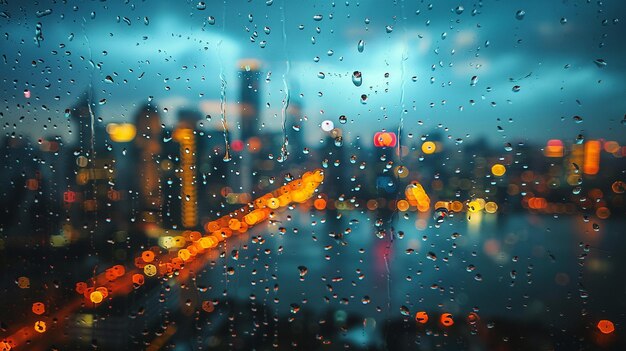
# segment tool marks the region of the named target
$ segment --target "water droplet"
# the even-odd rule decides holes
[[[47,10],[36,11],[36,17],[40,18],[51,14],[52,13],[52,9],[45,9]]]
[[[582,134],[578,134],[575,141],[576,144],[581,144],[583,143],[585,138],[584,137]]]
[[[513,85],[512,91],[515,92],[519,92],[521,88],[519,85],[515,85],[514,87]]]
[[[41,24],[40,22],[36,24],[35,31],[35,43],[37,44],[38,48],[43,40],[44,40],[43,35],[42,26],[42,22]]]
[[[335,146],[340,147],[343,145],[343,140],[342,136],[337,136],[335,139],[335,143],[334,141]]]
[[[438,224],[442,223],[449,213],[447,209],[444,207],[440,207],[434,210],[433,217]]]
[[[473,76],[470,81],[470,86],[475,86],[478,80],[478,77],[477,76]]]
[[[361,86],[362,82],[362,73],[359,71],[354,71],[352,75],[352,81],[354,85],[358,87]]]
[[[563,25],[567,23],[567,18],[563,17],[560,19],[560,23]]]
[[[206,8],[206,3],[202,1],[200,1],[196,6],[197,9],[200,10],[205,10]]]
[[[105,83],[110,83],[108,84],[114,83],[114,82],[113,78],[109,75],[107,75],[104,80]]]
[[[229,152],[227,151],[224,156],[223,159],[224,162],[228,162],[232,160],[232,157],[231,157]]]
[[[316,15],[314,15],[313,18],[315,21],[321,21],[323,19],[323,15],[319,14]]]
[[[339,115],[339,120],[341,124],[345,124],[347,121],[347,117],[345,115],[341,115],[340,117]]]
[[[361,102],[362,104],[366,104],[367,102],[368,96],[366,94],[362,94],[361,97]]]
[[[300,280],[304,280],[304,276],[308,273],[308,270],[306,266],[298,266],[299,274],[300,276]]]
[[[580,116],[576,116],[578,115],[574,116],[573,117],[574,122],[578,123],[582,123],[583,122],[583,118]]]
[[[405,316],[409,316],[410,314],[409,308],[403,305],[400,308],[400,310],[401,314]]]
[[[216,21],[214,16],[208,16],[207,20],[210,25],[214,25]]]
[[[607,64],[605,60],[601,58],[597,58],[599,59],[594,60],[594,62],[599,68],[603,68],[607,66]]]
[[[387,25],[385,28],[387,33],[391,33],[393,30],[393,26]]]
[[[460,5],[456,7],[455,10],[456,14],[462,14],[464,10],[464,7]]]
[[[359,40],[358,44],[357,45],[357,49],[359,53],[363,52],[365,43],[364,42],[363,40]]]
[[[325,78],[325,74],[322,72],[318,72],[318,73],[317,77],[321,79],[324,79]]]
[[[525,14],[526,14],[524,10],[518,10],[515,15],[516,19],[519,20],[523,20],[525,16]]]

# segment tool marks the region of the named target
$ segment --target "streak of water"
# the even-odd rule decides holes
[[[402,151],[401,147],[402,143],[402,131],[404,122],[405,106],[405,62],[408,58],[407,39],[408,38],[405,23],[405,15],[404,0],[401,3],[401,19],[403,22],[403,49],[401,57],[401,82],[400,105],[400,119],[397,136],[398,142],[397,146],[400,165],[402,165]]]
[[[223,63],[221,52],[221,47],[222,41],[220,40],[218,44],[218,54],[220,69],[220,73],[219,75],[221,84],[220,89],[220,114],[223,131],[224,140],[225,144],[225,153],[223,159],[224,162],[228,162],[232,159],[230,154],[229,135],[229,129],[227,120],[226,105],[226,94],[227,82],[225,78],[224,72]]]
[[[290,93],[289,86],[287,82],[290,70],[290,62],[288,53],[287,48],[287,43],[286,26],[285,7],[286,5],[284,0],[283,2],[281,18],[282,16],[282,26],[283,46],[286,58],[286,68],[285,72],[282,76],[284,95],[282,102],[281,115],[282,119],[281,124],[282,122],[283,142],[281,148],[281,153],[278,159],[279,162],[283,162],[287,160],[289,154],[288,151],[288,139],[286,126],[287,112],[289,106],[290,98]]]

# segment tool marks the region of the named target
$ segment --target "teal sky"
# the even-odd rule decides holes
[[[310,143],[323,136],[318,124],[327,119],[337,122],[340,115],[347,115],[349,121],[343,128],[347,141],[359,136],[369,138],[377,129],[397,129],[404,113],[404,131],[420,136],[440,127],[444,135],[469,141],[483,136],[495,144],[519,141],[542,143],[551,138],[574,139],[579,133],[589,138],[614,139],[626,144],[624,118],[626,111],[626,49],[624,45],[626,4],[621,1],[492,1],[472,2],[450,1],[403,1],[256,1],[206,1],[206,9],[199,10],[197,1],[128,1],[124,3],[105,1],[25,4],[17,2],[0,5],[1,102],[3,134],[13,133],[31,136],[60,135],[69,138],[70,126],[63,111],[74,104],[91,83],[97,101],[107,99],[96,112],[102,123],[128,121],[138,107],[152,95],[168,124],[173,122],[177,108],[198,108],[213,116],[214,127],[219,128],[220,70],[225,74],[228,117],[235,124],[239,97],[238,62],[243,59],[258,60],[264,79],[261,85],[263,130],[279,130],[282,101],[285,97],[283,76],[290,90],[291,102],[302,104],[303,126]],[[361,71],[364,83],[357,88],[350,79],[353,71]],[[38,47],[35,36],[37,22],[42,24],[43,39]],[[363,52],[356,50],[359,39],[365,42]],[[582,124],[574,122],[573,116],[583,116]],[[360,102],[362,94],[369,96],[365,105]],[[31,91],[31,98],[25,98],[24,90]],[[53,11],[49,15],[41,16],[47,8]],[[595,63],[601,58],[607,65]],[[469,84],[476,75],[476,85]]]

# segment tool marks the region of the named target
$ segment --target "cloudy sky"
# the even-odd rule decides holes
[[[94,87],[94,101],[101,101],[95,116],[105,123],[129,120],[138,107],[152,96],[168,124],[174,123],[177,108],[198,108],[211,115],[214,128],[219,128],[220,71],[226,80],[227,118],[236,126],[240,84],[239,61],[249,59],[260,61],[263,128],[279,130],[285,83],[289,88],[292,103],[302,104],[309,141],[320,137],[319,124],[326,119],[337,122],[340,114],[349,117],[343,129],[347,139],[368,138],[378,129],[397,129],[402,117],[405,133],[423,135],[441,127],[444,135],[469,141],[483,136],[495,144],[522,140],[540,144],[553,137],[572,141],[579,133],[588,138],[615,139],[626,144],[624,118],[626,111],[626,47],[624,43],[626,4],[621,0],[501,1],[326,1],[282,0],[190,1],[9,1],[0,5],[2,105],[0,119],[5,132],[38,137],[44,135],[67,135],[72,128],[64,114],[90,85]],[[354,70],[362,72],[363,84],[358,87],[351,81]],[[360,39],[365,42],[362,52],[357,49]],[[576,123],[572,116],[582,116],[583,122]],[[37,41],[37,23],[42,34]],[[368,96],[365,104],[360,101],[363,94]]]

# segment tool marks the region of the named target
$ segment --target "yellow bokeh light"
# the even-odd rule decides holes
[[[157,270],[156,266],[152,264],[149,264],[144,267],[144,272],[146,276],[152,276],[156,275],[157,271]]]
[[[450,207],[451,210],[455,212],[459,212],[462,211],[463,207],[463,204],[459,201],[453,201]]]
[[[468,211],[474,213],[480,211],[482,208],[479,202],[475,201],[472,201],[467,205]]]
[[[280,206],[280,202],[279,199],[273,197],[267,200],[267,206],[271,209],[276,209]]]
[[[504,165],[500,164],[494,164],[491,169],[492,174],[495,176],[499,177],[505,174],[506,173],[506,169]]]
[[[134,125],[129,123],[118,124],[114,123],[107,124],[106,130],[110,137],[112,141],[117,142],[127,142],[131,141],[135,138],[136,134],[136,129]]]
[[[422,144],[422,151],[426,154],[431,154],[435,152],[436,150],[436,146],[434,142],[431,141],[427,141]]]
[[[404,200],[399,200],[396,205],[397,209],[403,212],[408,210],[409,209],[409,205],[408,201]]]
[[[99,291],[93,291],[90,295],[90,299],[92,302],[97,304],[98,303],[102,302],[103,298],[103,294]]]
[[[178,257],[184,261],[186,261],[190,259],[191,255],[188,249],[182,249],[178,251]]]
[[[492,201],[488,202],[484,205],[484,207],[486,212],[492,214],[497,212],[498,206],[495,202],[490,202]]]
[[[40,333],[44,333],[46,330],[46,324],[44,321],[38,320],[40,321],[36,321],[34,325],[34,330]]]

